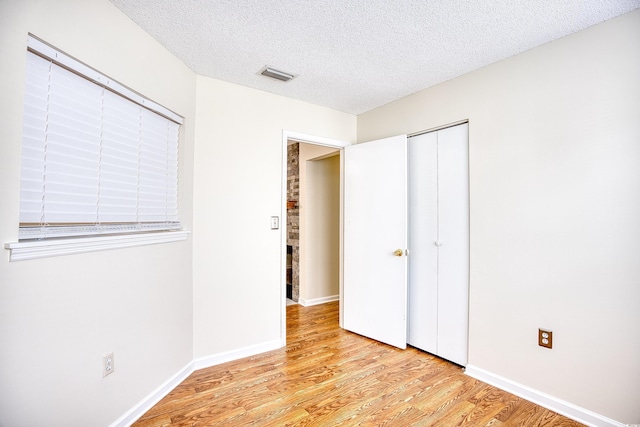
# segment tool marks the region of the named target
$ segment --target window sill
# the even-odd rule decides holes
[[[73,254],[121,248],[179,241],[186,240],[190,232],[188,231],[166,231],[168,232],[149,233],[128,235],[106,236],[44,240],[6,243],[4,247],[10,251],[10,261],[18,261]]]

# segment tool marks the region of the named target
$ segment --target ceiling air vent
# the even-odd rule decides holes
[[[286,82],[298,76],[292,74],[281,71],[266,66],[258,72],[259,74],[276,79]]]

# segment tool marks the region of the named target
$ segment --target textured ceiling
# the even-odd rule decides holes
[[[354,114],[359,114],[407,95],[580,30],[640,7],[639,0],[272,0],[110,0],[122,11],[198,74],[282,95]],[[297,75],[295,79],[286,83],[257,74],[265,65]]]

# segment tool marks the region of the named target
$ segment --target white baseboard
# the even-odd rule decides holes
[[[274,340],[268,342],[218,354],[195,359],[160,386],[123,415],[111,424],[110,427],[128,427],[130,426],[195,371],[201,369],[246,357],[281,348],[282,344],[280,340]]]
[[[190,375],[194,372],[194,362],[192,361],[186,366],[166,381],[159,387],[143,399],[118,419],[111,424],[110,427],[128,427],[130,426],[176,387]]]
[[[280,340],[271,341],[234,350],[199,358],[193,361],[194,366],[194,370],[197,370],[213,366],[227,362],[277,349],[282,347],[282,344]]]
[[[299,299],[298,303],[301,305],[306,307],[309,306],[317,305],[340,300],[339,299],[339,295],[334,295],[330,296],[318,298],[307,300],[300,298]]]
[[[466,374],[472,377],[494,386],[572,419],[591,427],[628,427],[627,425],[616,421],[550,395],[500,376],[472,365],[468,365],[465,370]]]

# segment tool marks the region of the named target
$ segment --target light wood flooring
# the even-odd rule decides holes
[[[287,347],[282,349],[196,371],[141,418],[134,426],[383,426],[514,426],[531,427],[552,426],[577,427],[581,424],[465,375],[460,367],[413,348],[400,350],[340,329],[338,325],[338,302],[310,307],[292,305],[287,307]]]

